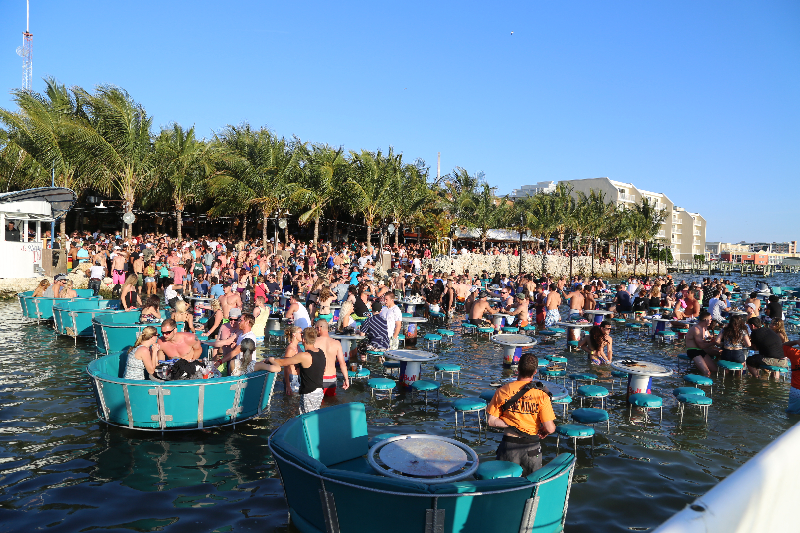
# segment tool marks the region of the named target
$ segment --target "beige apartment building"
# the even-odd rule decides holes
[[[705,254],[706,220],[698,213],[693,213],[675,205],[665,194],[648,191],[637,188],[633,184],[620,182],[604,177],[597,178],[563,181],[572,185],[574,193],[581,192],[588,195],[591,190],[604,193],[606,201],[614,201],[620,206],[631,205],[641,203],[643,198],[647,198],[656,208],[665,210],[666,218],[656,238],[666,245],[670,246],[674,260],[691,260],[694,255],[701,255]]]

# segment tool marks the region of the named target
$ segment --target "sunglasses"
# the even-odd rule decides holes
[[[174,332],[175,331],[174,329],[167,331],[162,329],[162,334],[166,336]]]

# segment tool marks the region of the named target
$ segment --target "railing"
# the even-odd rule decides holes
[[[631,202],[635,202],[635,198],[633,195],[622,193],[619,194],[619,199],[620,201]]]
[[[701,222],[697,220],[694,220],[693,225],[696,226],[700,226],[701,224]]]
[[[679,228],[672,230],[672,233],[677,234],[681,234],[682,232],[683,231]]]
[[[695,230],[693,234],[696,236],[700,236],[701,234],[701,232],[697,230]]]
[[[672,242],[674,244],[681,244],[681,239],[674,239],[673,237]]]
[[[681,222],[680,218],[678,217],[673,216],[672,222],[674,223],[672,224],[680,224]]]

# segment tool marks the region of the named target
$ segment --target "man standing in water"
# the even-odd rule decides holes
[[[315,326],[317,333],[316,347],[322,349],[325,355],[326,363],[323,378],[322,388],[325,396],[336,396],[337,380],[336,367],[337,361],[343,376],[343,390],[349,389],[349,376],[342,349],[341,343],[329,336],[329,323],[324,319],[320,319],[316,321]]]
[[[271,366],[268,371],[279,371],[281,366],[298,365],[301,382],[299,392],[301,398],[300,405],[300,415],[319,409],[323,398],[323,391],[322,384],[326,361],[325,354],[322,349],[316,346],[317,336],[315,328],[310,327],[303,329],[303,340],[305,351],[299,352],[294,357],[284,358],[269,357],[267,361]]]
[[[533,377],[538,368],[538,358],[530,353],[525,353],[520,358],[518,370],[518,379],[499,388],[487,407],[488,425],[492,427],[505,428],[502,441],[496,452],[496,459],[513,462],[523,467],[522,475],[526,476],[542,467],[542,458],[540,440],[555,431],[555,418],[549,393],[540,385],[533,382]]]
[[[711,334],[708,329],[710,327],[712,320],[711,314],[707,311],[703,310],[699,314],[697,323],[690,328],[686,335],[685,340],[688,356],[694,363],[701,374],[709,378],[712,372],[716,372],[717,368],[712,356],[719,354],[719,349],[716,347]]]
[[[202,355],[202,348],[200,342],[194,334],[189,332],[178,332],[176,321],[170,318],[165,320],[161,326],[161,335],[158,341],[159,349],[159,360],[180,358],[189,361],[197,360]]]
[[[546,307],[546,314],[544,323],[545,327],[549,327],[560,321],[561,317],[558,308],[561,303],[561,297],[558,292],[558,286],[555,284],[551,284],[549,294],[547,295],[545,307]]]

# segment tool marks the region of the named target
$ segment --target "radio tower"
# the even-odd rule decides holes
[[[27,91],[31,91],[32,77],[32,35],[29,31],[29,0],[26,0],[27,7],[26,26],[26,30],[23,34],[23,45],[17,48],[17,54],[23,58],[23,66],[22,89]]]

